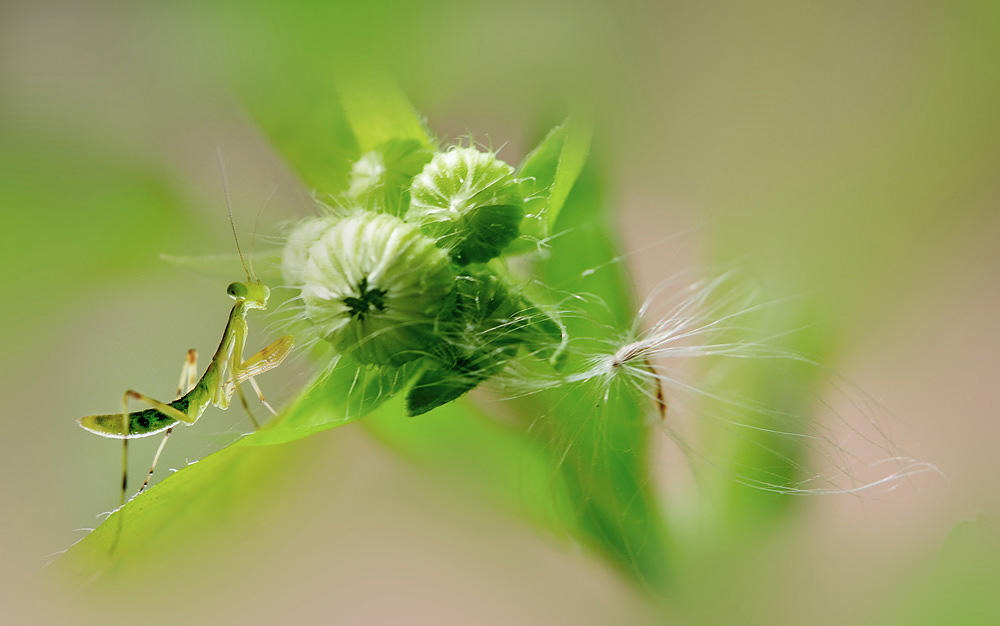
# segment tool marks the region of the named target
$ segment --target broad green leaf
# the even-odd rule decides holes
[[[544,416],[533,421],[533,430],[544,442],[574,496],[578,523],[585,539],[612,558],[623,571],[644,584],[663,584],[670,568],[666,529],[650,484],[648,453],[650,429],[645,417],[654,409],[647,396],[651,391],[619,378],[591,378],[555,387],[538,395]],[[569,195],[556,227],[565,234],[553,240],[551,253],[541,266],[542,277],[553,289],[589,295],[579,301],[579,314],[567,315],[565,321],[574,349],[568,354],[564,371],[581,372],[592,366],[591,358],[604,354],[629,332],[635,312],[626,268],[616,261],[620,256],[611,216],[599,184],[593,162],[584,171]]]
[[[244,439],[245,445],[272,445],[305,437],[311,434],[347,423],[365,415],[404,388],[422,365],[416,360],[398,368],[362,365],[344,356],[333,357],[333,365],[317,377],[289,408],[278,418]]]
[[[776,491],[796,488],[812,474],[806,471],[813,460],[809,456],[814,440],[807,436],[795,436],[787,433],[810,434],[815,426],[813,416],[817,406],[816,392],[823,380],[823,372],[812,364],[786,359],[740,359],[719,364],[714,373],[713,397],[704,397],[699,410],[706,415],[725,417],[720,420],[704,420],[699,433],[712,457],[723,458],[726,462],[698,468],[704,481],[715,489],[716,519],[730,532],[741,534],[761,528],[769,528],[775,519],[791,510],[802,499]],[[789,316],[778,319],[746,319],[747,327],[731,339],[744,342],[770,328],[773,334],[787,332]],[[805,338],[823,333],[815,329],[798,333]],[[801,340],[789,348],[791,352],[804,352]],[[721,398],[739,398],[738,404]],[[730,424],[745,425],[738,428]]]
[[[342,74],[339,78],[339,91],[348,122],[363,153],[372,150],[389,141],[416,140],[428,148],[433,148],[434,144],[425,126],[412,108],[408,100],[395,84],[383,78],[353,74]]]
[[[161,554],[163,534],[186,518],[196,520],[191,526],[208,530],[211,521],[225,520],[231,513],[227,499],[220,500],[219,494],[243,493],[235,486],[245,481],[253,482],[248,476],[262,476],[277,470],[274,460],[287,458],[285,451],[272,452],[268,449],[356,420],[377,407],[405,385],[416,368],[382,369],[362,366],[342,357],[314,379],[299,398],[280,416],[260,430],[207,457],[172,474],[110,515],[100,526],[73,546],[62,558],[59,567],[75,572],[88,581],[107,574],[119,577],[125,571]]]
[[[253,117],[273,144],[308,186],[323,194],[334,194],[346,190],[349,168],[362,152],[348,125],[332,72],[314,75],[303,75],[283,68],[269,68],[271,73],[260,71],[253,82],[240,86],[244,102]]]
[[[259,77],[259,81],[242,87],[244,100],[254,118],[261,126],[275,146],[308,185],[323,193],[334,194],[347,190],[350,167],[362,154],[393,141],[413,140],[427,148],[433,148],[433,143],[422,122],[397,87],[388,81],[344,70],[338,75],[331,69],[321,74],[304,77],[295,72],[287,73],[277,70]]]
[[[647,417],[651,407],[645,390],[637,389],[632,382],[620,378],[610,380],[595,378],[553,388],[543,393],[541,398],[544,402],[531,424],[537,443],[547,451],[552,465],[566,483],[577,537],[605,556],[620,570],[637,582],[659,589],[666,582],[673,566],[668,548],[666,528],[651,486],[649,466],[649,438],[651,431]]]
[[[395,403],[387,405],[365,418],[361,424],[381,441],[405,457],[433,471],[446,480],[462,484],[481,497],[494,499],[543,528],[558,535],[575,534],[571,500],[561,476],[552,466],[550,454],[540,442],[527,439],[519,426],[505,425],[495,420],[472,400],[461,398],[418,417],[408,417]]]
[[[115,580],[129,579],[131,571],[142,571],[161,562],[167,555],[167,537],[183,529],[193,538],[231,514],[230,503],[219,497],[227,493],[247,493],[236,486],[246,479],[247,473],[267,472],[272,464],[267,461],[269,455],[237,442],[167,477],[110,515],[101,525],[70,548],[54,565],[58,570],[70,574],[75,581],[101,585],[105,577]]]
[[[804,502],[801,496],[791,495],[799,489],[829,489],[857,487],[864,481],[849,475],[848,462],[830,461],[844,453],[830,430],[839,426],[851,429],[861,442],[877,433],[860,434],[875,417],[860,412],[858,400],[847,391],[829,383],[830,373],[810,360],[791,358],[737,358],[718,356],[700,360],[691,383],[701,391],[692,398],[696,427],[692,429],[695,469],[713,507],[711,520],[723,535],[750,538]],[[778,355],[803,355],[824,361],[831,349],[831,335],[819,324],[810,323],[816,318],[803,298],[747,311],[745,301],[715,312],[716,320],[737,314],[739,322],[711,341],[732,345],[763,345]],[[713,298],[722,300],[731,297],[733,291],[750,290],[745,277],[737,277]],[[831,404],[848,407],[841,416],[826,408]],[[860,456],[868,452],[863,445],[855,444],[853,453]],[[868,463],[883,461],[889,454],[864,460]],[[838,468],[816,469],[819,462]],[[817,423],[820,417],[830,421],[824,424]]]

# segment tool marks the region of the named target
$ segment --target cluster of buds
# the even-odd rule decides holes
[[[283,256],[283,271],[290,284],[300,289],[307,323],[338,352],[370,366],[397,366],[422,357],[429,363],[409,393],[408,406],[411,414],[420,414],[461,395],[502,370],[522,347],[557,365],[564,334],[560,325],[506,282],[488,262],[498,257],[518,236],[524,204],[515,170],[492,153],[459,146],[434,154],[416,141],[391,141],[364,155],[354,165],[343,201],[347,209],[300,221],[289,235]]]

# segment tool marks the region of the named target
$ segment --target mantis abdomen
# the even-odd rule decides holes
[[[128,433],[123,432],[123,421],[121,413],[87,416],[79,420],[81,427],[93,433],[106,437],[119,439],[144,437],[162,432],[177,424],[178,420],[154,408],[131,412],[127,415]],[[168,406],[196,420],[204,411],[207,406],[208,394],[201,387],[195,387],[190,392],[168,404]]]

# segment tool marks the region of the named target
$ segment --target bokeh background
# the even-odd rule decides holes
[[[230,3],[141,6],[110,2],[5,3],[0,14],[0,266],[4,267],[2,493],[0,587],[8,623],[186,622],[199,623],[692,623],[995,623],[1000,496],[997,405],[1000,292],[1000,8],[994,3],[504,3],[374,3],[342,5]],[[232,249],[215,152],[221,150],[229,171],[237,224],[246,242],[261,205],[258,248],[273,246],[281,224],[311,211],[311,194],[271,146],[244,107],[246,93],[276,106],[345,70],[391,72],[436,133],[446,138],[476,137],[515,163],[571,101],[588,103],[597,121],[596,156],[608,182],[640,294],[680,269],[737,264],[774,293],[797,294],[805,304],[794,321],[822,328],[824,361],[880,400],[893,417],[893,440],[913,456],[936,463],[946,478],[921,477],[875,497],[810,497],[751,540],[727,542],[667,594],[653,601],[597,558],[564,538],[546,536],[457,477],[427,473],[372,439],[358,423],[274,451],[286,470],[260,480],[270,506],[232,526],[243,538],[239,552],[199,545],[198,568],[149,581],[147,597],[89,598],[47,582],[45,564],[115,503],[118,446],[77,429],[76,416],[114,409],[125,386],[167,396],[189,346],[211,354],[227,311],[225,263],[185,268],[163,262],[159,255],[228,254]],[[240,413],[212,411],[195,429],[182,429],[168,448],[162,467],[180,467],[221,447],[245,429]],[[260,382],[279,401],[309,377],[308,362],[301,360]],[[134,476],[151,456],[155,441],[134,446]],[[254,346],[267,336],[257,324]]]

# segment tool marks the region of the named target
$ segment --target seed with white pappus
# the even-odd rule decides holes
[[[455,277],[448,255],[415,226],[387,214],[364,213],[345,218],[330,227],[309,247],[300,273],[306,316],[324,338],[342,353],[349,354],[361,362],[377,364],[400,364],[426,354],[437,340],[437,323],[448,308]]]
[[[523,201],[513,168],[490,153],[471,148],[455,147],[434,157],[413,180],[409,210],[405,219],[418,224],[424,233],[436,240],[437,245],[448,250],[455,261],[461,264],[487,261],[499,255],[502,249],[517,237],[523,213]]]

